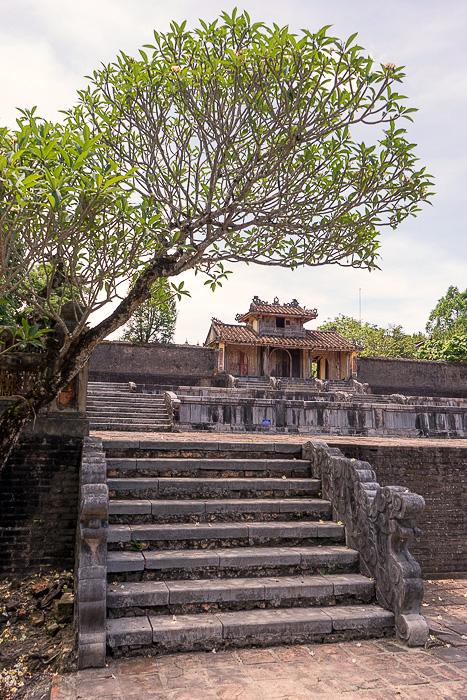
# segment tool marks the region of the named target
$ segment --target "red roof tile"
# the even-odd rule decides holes
[[[214,318],[211,327],[214,332],[210,344],[220,342],[235,344],[245,344],[254,345],[312,349],[318,351],[334,351],[351,352],[357,350],[356,346],[334,331],[328,331],[306,330],[306,334],[302,337],[265,335],[259,334],[251,327],[224,323]]]
[[[307,309],[299,305],[295,298],[289,303],[280,304],[279,299],[275,297],[273,304],[260,300],[256,295],[251,302],[249,311],[243,314],[237,314],[235,319],[240,322],[245,321],[253,315],[265,315],[294,316],[309,320],[316,318],[318,314],[316,309]]]

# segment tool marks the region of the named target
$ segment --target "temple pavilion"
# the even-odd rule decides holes
[[[358,347],[334,331],[322,331],[305,329],[304,325],[318,316],[317,310],[301,307],[297,300],[281,304],[276,296],[272,304],[261,300],[255,295],[246,313],[236,315],[237,324],[227,324],[214,317],[204,345],[218,349],[218,370],[237,376],[270,376],[308,379],[314,377],[322,379],[341,380],[349,379],[353,376],[354,362]]]

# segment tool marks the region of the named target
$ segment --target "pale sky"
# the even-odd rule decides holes
[[[467,151],[465,144],[467,133],[467,3],[463,0],[393,0],[387,3],[376,0],[290,0],[280,3],[262,0],[246,0],[237,7],[247,10],[253,20],[315,31],[325,25],[333,25],[330,33],[343,39],[358,31],[358,41],[376,61],[406,66],[407,76],[400,91],[408,97],[410,106],[419,107],[409,133],[422,164],[436,177],[433,206],[425,206],[416,219],[407,220],[395,231],[382,231],[380,271],[368,272],[332,266],[295,270],[236,265],[229,281],[213,295],[199,278],[189,274],[184,277],[193,296],[180,302],[176,342],[204,343],[212,316],[234,323],[235,313],[246,311],[254,294],[269,302],[276,296],[284,303],[295,297],[302,305],[318,309],[319,317],[308,328],[340,313],[358,317],[360,288],[363,320],[382,325],[399,322],[407,332],[423,331],[429,312],[451,284],[467,288],[467,241],[465,230]],[[16,107],[38,106],[38,114],[50,119],[59,118],[59,111],[74,103],[77,90],[86,86],[85,76],[102,63],[110,62],[121,49],[132,56],[144,43],[151,43],[153,29],[167,30],[171,20],[195,26],[199,17],[210,22],[224,10],[231,11],[236,3],[218,0],[205,0],[201,3],[178,0],[163,4],[147,0],[0,0],[0,125],[14,125]]]

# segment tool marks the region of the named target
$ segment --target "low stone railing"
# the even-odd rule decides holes
[[[175,392],[169,391],[164,391],[164,401],[171,425],[173,431],[180,421],[180,400]]]
[[[108,506],[109,496],[106,481],[106,461],[101,438],[84,437],[80,476],[79,521],[77,531],[77,553],[75,589],[76,593],[75,612],[78,646],[78,668],[101,667],[105,665],[106,645],[106,592],[107,558]]]
[[[323,497],[331,501],[334,515],[346,527],[346,544],[359,552],[362,572],[375,580],[377,601],[383,607],[394,612],[397,636],[410,646],[422,646],[428,638],[428,625],[420,613],[423,594],[423,585],[420,566],[407,549],[407,541],[422,534],[416,524],[416,518],[424,511],[425,503],[423,497],[399,486],[380,487],[369,463],[347,458],[336,448],[330,448],[325,442],[307,442],[303,447],[303,458],[311,461],[312,476],[321,480]]]

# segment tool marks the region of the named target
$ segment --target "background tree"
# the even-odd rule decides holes
[[[459,291],[458,287],[454,286],[450,286],[445,295],[438,302],[436,306],[431,312],[426,327],[426,332],[436,340],[446,340],[455,335],[460,335],[467,334],[467,289],[463,292]]]
[[[421,346],[417,354],[418,358],[438,361],[461,362],[467,362],[467,334],[460,335],[454,335],[444,340],[429,340]]]
[[[371,269],[376,266],[379,228],[394,227],[419,210],[418,204],[430,196],[430,178],[419,165],[401,123],[413,113],[396,89],[405,74],[393,64],[377,65],[355,43],[355,35],[345,42],[327,35],[326,29],[294,35],[285,28],[268,28],[235,13],[190,32],[174,23],[167,34],[154,33],[155,42],[135,59],[120,53],[115,63],[97,70],[63,125],[50,125],[25,112],[16,131],[0,130],[0,298],[13,294],[28,302],[60,330],[60,340],[51,334],[35,386],[0,418],[0,462],[4,463],[24,424],[43,406],[50,402],[83,366],[96,346],[108,335],[126,323],[155,287],[189,269],[205,273],[213,290],[229,272],[225,265],[237,261],[292,267],[334,263]],[[75,301],[75,328],[68,327],[50,295],[68,289]],[[34,291],[30,272],[40,264],[46,272],[45,296]],[[107,317],[92,326],[91,314],[114,301]],[[51,375],[52,359],[62,360],[58,372]],[[171,288],[175,295],[183,293],[182,284]],[[353,129],[365,142],[351,139]]]
[[[381,328],[376,325],[365,322],[360,323],[356,318],[340,315],[334,319],[330,319],[318,327],[319,330],[327,330],[334,329],[347,339],[355,343],[361,347],[359,356],[371,356],[392,357],[413,358],[417,357],[417,344],[425,338],[421,333],[410,335],[405,333],[400,325],[389,324],[388,328]]]
[[[177,315],[175,298],[169,296],[161,299],[161,295],[156,296],[152,295],[149,299],[139,306],[134,312],[124,330],[120,340],[130,341],[137,343],[159,343],[163,344],[172,343],[174,335]]]

